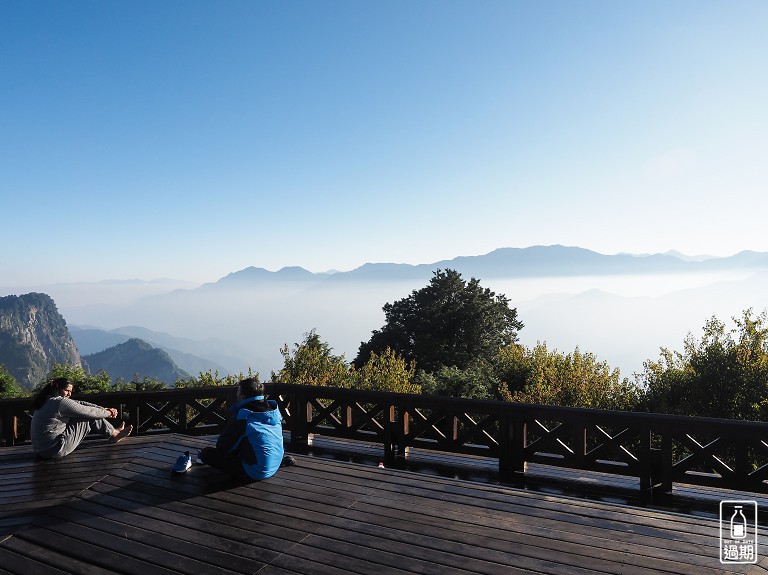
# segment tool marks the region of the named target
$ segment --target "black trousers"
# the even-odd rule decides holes
[[[215,447],[204,447],[200,453],[200,458],[203,463],[219,470],[238,479],[245,480],[250,480],[243,468],[239,456],[235,453],[228,453]]]

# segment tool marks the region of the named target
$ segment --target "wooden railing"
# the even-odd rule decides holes
[[[307,450],[312,437],[318,435],[375,443],[383,446],[382,458],[391,465],[413,448],[496,458],[502,480],[509,481],[523,480],[529,463],[637,477],[642,491],[660,495],[671,493],[674,482],[764,493],[768,492],[768,423],[643,413],[594,410],[296,385],[266,384],[267,393],[278,402],[293,451]],[[81,397],[96,404],[120,407],[121,417],[133,424],[137,434],[172,432],[191,434],[219,433],[225,423],[227,406],[235,399],[235,387],[213,387],[144,392],[93,394]],[[0,424],[6,445],[27,440],[31,403],[30,399],[0,400]]]
[[[222,430],[227,418],[226,407],[235,401],[236,388],[232,386],[225,387],[190,388],[154,391],[115,392],[74,395],[73,398],[108,407],[117,407],[119,412],[118,418],[134,426],[134,434],[173,432],[194,435],[216,434]],[[28,440],[32,413],[32,399],[25,398],[0,400],[0,435],[5,445],[12,445]]]

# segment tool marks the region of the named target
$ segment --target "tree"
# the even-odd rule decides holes
[[[9,373],[4,365],[0,363],[0,399],[10,399],[25,396],[24,392],[18,384],[13,376]]]
[[[516,402],[599,409],[624,410],[636,409],[639,398],[639,389],[626,378],[621,379],[619,369],[611,370],[607,363],[599,361],[593,354],[583,352],[577,347],[573,353],[564,354],[557,351],[548,351],[546,344],[538,343],[533,349],[527,349],[514,344],[500,351],[496,364],[497,376],[501,382],[499,392],[502,399]]]
[[[419,371],[414,378],[413,382],[420,385],[423,394],[453,397],[468,399],[497,399],[496,390],[498,382],[490,366],[485,362],[479,362],[464,369],[460,369],[454,366],[448,367],[444,366],[432,373]]]
[[[156,378],[149,376],[141,376],[137,374],[129,381],[125,381],[123,378],[119,377],[110,390],[123,392],[130,391],[158,391],[168,389],[168,387],[165,382],[160,381]]]
[[[199,372],[198,378],[192,377],[177,380],[174,385],[175,388],[197,388],[212,387],[236,385],[240,381],[247,378],[253,378],[260,381],[260,376],[259,372],[253,372],[249,367],[247,375],[239,372],[239,375],[233,375],[221,376],[218,371],[209,370],[206,372]]]
[[[702,338],[698,340],[690,334],[685,338],[682,352],[674,352],[662,347],[659,360],[645,362],[641,381],[645,386],[644,408],[650,411],[685,415],[719,417],[732,419],[765,420],[768,415],[768,316],[765,311],[755,317],[751,309],[746,309],[740,318],[733,318],[736,327],[728,331],[725,324],[713,316],[704,325]]]
[[[72,382],[76,393],[93,393],[106,392],[111,390],[111,378],[105,371],[101,370],[93,375],[86,373],[84,369],[79,365],[63,364],[54,364],[50,371],[47,379],[35,388],[38,389],[49,382],[53,379],[61,377],[65,377]]]
[[[362,342],[354,364],[359,368],[367,361],[372,352],[380,354],[389,347],[408,362],[415,362],[417,368],[430,373],[443,367],[455,367],[462,369],[479,360],[492,358],[501,347],[516,341],[517,331],[524,326],[517,318],[517,310],[509,307],[509,300],[503,295],[497,295],[488,288],[483,288],[475,277],[466,282],[456,270],[436,270],[429,284],[419,290],[415,290],[406,298],[384,305],[386,324],[379,330],[374,330],[368,342]]]
[[[421,393],[421,386],[413,382],[415,369],[413,363],[409,365],[391,349],[387,348],[382,354],[378,355],[373,351],[368,361],[358,370],[354,371],[355,381],[354,388],[399,393]]]
[[[343,355],[337,357],[331,353],[332,349],[329,345],[321,340],[319,336],[314,329],[306,334],[302,343],[295,343],[292,351],[286,343],[281,349],[280,352],[284,359],[284,366],[278,373],[272,372],[271,377],[271,382],[291,383],[335,387],[351,387],[354,377]]]

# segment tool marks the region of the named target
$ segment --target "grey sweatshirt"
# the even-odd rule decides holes
[[[60,444],[62,435],[71,419],[102,419],[108,417],[109,413],[106,408],[91,403],[58,396],[53,396],[47,400],[40,409],[36,410],[33,416],[30,431],[33,450],[36,453],[56,451],[55,446]]]

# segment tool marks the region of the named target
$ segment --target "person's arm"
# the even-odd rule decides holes
[[[106,417],[117,418],[119,413],[118,409],[113,407],[111,408],[106,408],[95,404],[80,400],[71,400],[84,405],[104,409],[105,409],[110,413]]]
[[[80,404],[83,405],[91,407],[101,407],[101,406],[82,400],[77,400],[69,398],[70,400]]]
[[[112,416],[112,410],[97,405],[70,399],[65,397],[60,401],[59,412],[61,416],[85,419],[102,419]]]
[[[228,452],[234,448],[245,432],[246,425],[245,421],[237,421],[237,414],[235,413],[228,421],[226,426],[217,439],[216,448]]]

